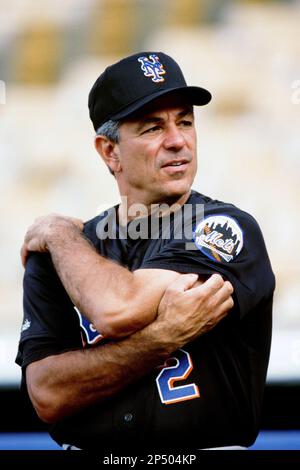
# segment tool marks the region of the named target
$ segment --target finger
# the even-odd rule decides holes
[[[225,281],[223,285],[214,295],[214,300],[217,304],[225,302],[231,295],[232,294],[234,289],[233,288],[232,284],[228,281]]]
[[[29,226],[25,234],[24,238],[24,242],[26,243],[30,240],[32,236],[32,232],[33,224]]]
[[[223,303],[225,303],[225,308],[229,310],[228,311],[232,309],[234,306],[234,301],[232,297],[231,297]]]
[[[212,275],[211,275],[204,284],[205,284],[205,287],[211,290],[215,291],[219,289],[223,286],[224,282],[224,281],[221,275],[216,273]]]
[[[194,286],[198,279],[198,275],[196,274],[181,274],[171,283],[167,290],[167,291],[170,290],[178,292],[183,292],[189,289]]]
[[[214,274],[208,278],[203,284],[196,287],[190,292],[197,296],[197,293],[202,296],[209,295],[213,295],[223,286],[224,282],[223,277],[219,274]]]
[[[230,310],[234,307],[234,302],[232,298],[233,297],[230,297],[219,306],[216,310],[216,316],[221,318],[225,317]]]
[[[28,251],[25,243],[24,243],[21,248],[21,252],[20,252],[22,264],[25,269],[25,267],[26,263],[29,251],[28,253]]]

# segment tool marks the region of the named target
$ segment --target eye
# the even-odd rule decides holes
[[[186,120],[183,120],[179,123],[184,127],[192,127],[193,123],[193,121],[192,120],[184,119]]]
[[[149,133],[153,133],[158,131],[161,130],[161,126],[157,125],[150,127],[142,132],[142,134]]]

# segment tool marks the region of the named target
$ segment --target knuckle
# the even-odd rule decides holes
[[[215,274],[210,278],[208,279],[204,285],[207,292],[207,295],[211,295],[223,287],[224,283],[224,281],[220,274]]]
[[[224,283],[224,281],[221,275],[216,273],[216,274],[213,275],[213,278],[215,286],[222,286]]]
[[[174,284],[172,284],[166,289],[165,294],[172,295],[174,295],[178,293],[178,290]]]
[[[208,299],[207,304],[207,310],[213,314],[216,309],[217,305],[217,301],[215,297],[212,297]]]
[[[31,232],[27,231],[24,237],[24,244],[28,243],[28,241],[29,241],[31,237],[30,238],[30,233]]]

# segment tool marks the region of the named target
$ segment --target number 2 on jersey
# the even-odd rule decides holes
[[[174,386],[174,383],[180,381],[185,380],[189,375],[193,368],[192,360],[188,352],[181,349],[176,352],[172,358],[176,360],[176,364],[172,366],[164,367],[156,378],[156,382],[161,401],[165,404],[171,404],[200,397],[200,393],[197,385],[193,383],[191,384]]]

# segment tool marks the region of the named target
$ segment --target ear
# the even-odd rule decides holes
[[[96,150],[106,164],[114,174],[120,171],[121,167],[119,157],[119,149],[118,144],[111,141],[106,137],[101,135],[97,135],[94,142]]]

